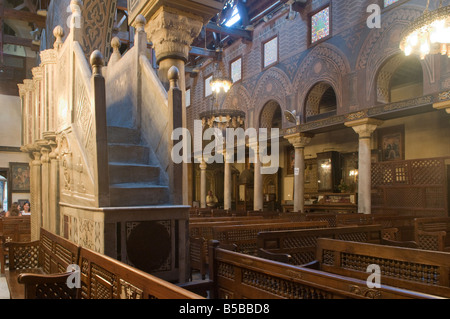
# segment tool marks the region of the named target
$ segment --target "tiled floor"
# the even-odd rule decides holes
[[[1,278],[0,276],[0,299],[10,299],[9,291],[7,286],[6,279],[3,275]]]

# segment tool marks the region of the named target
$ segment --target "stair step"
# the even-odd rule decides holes
[[[141,164],[117,163],[111,163],[110,161],[109,166],[110,184],[131,183],[137,183],[144,182],[155,183],[155,184],[159,183],[160,177],[160,169],[158,166],[154,166]]]
[[[164,205],[169,203],[169,190],[167,186],[163,186],[146,183],[124,183],[122,184],[114,184],[110,186],[110,196],[111,206],[121,207],[128,206]]]
[[[120,127],[108,126],[108,132],[107,130],[108,138],[108,142],[110,143],[121,144],[133,144],[137,145],[141,143],[140,133],[138,130],[129,128]]]
[[[136,164],[149,164],[149,151],[148,147],[139,145],[121,144],[112,144],[112,143],[108,145],[109,158],[109,162],[131,163]]]

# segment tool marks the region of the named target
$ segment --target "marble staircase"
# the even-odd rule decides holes
[[[161,168],[157,165],[151,163],[150,150],[147,146],[141,144],[140,132],[134,129],[108,126],[108,144],[110,187],[110,198],[112,207],[137,206],[169,205],[169,189],[167,185],[162,185],[160,177],[161,173]]]

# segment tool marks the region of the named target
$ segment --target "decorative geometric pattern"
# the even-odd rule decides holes
[[[326,37],[330,34],[330,22],[329,17],[330,9],[331,8],[327,7],[326,8],[312,16],[311,19],[311,43],[314,43]]]
[[[284,280],[267,274],[246,269],[242,269],[243,272],[242,277],[242,283],[249,286],[255,287],[264,291],[278,295],[284,296],[285,298],[292,299],[326,299],[330,298],[330,293],[321,290],[316,288],[288,280]]]
[[[42,283],[37,285],[36,290],[36,298],[39,299],[75,299],[77,290],[69,288],[66,282],[61,283]]]
[[[37,244],[35,245],[28,245],[23,247],[19,246],[15,247],[12,261],[10,261],[10,266],[14,264],[14,269],[20,270],[21,269],[25,269],[36,268],[38,267],[39,249],[39,245]]]
[[[424,159],[373,163],[371,171],[372,181],[372,201],[373,207],[404,208],[402,209],[415,208],[420,208],[430,210],[442,211],[445,209],[446,183],[446,170],[444,158],[433,158],[431,159]]]
[[[437,285],[439,282],[439,271],[438,266],[393,260],[385,258],[373,257],[347,253],[341,253],[341,263],[340,267],[357,271],[366,272],[368,265],[375,264],[380,266],[382,276],[397,278],[409,281],[419,282],[433,285]]]

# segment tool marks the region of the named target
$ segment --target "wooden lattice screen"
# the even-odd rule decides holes
[[[410,215],[448,216],[447,172],[446,171],[445,158],[432,158],[428,159],[422,159],[372,163],[372,213],[397,213],[403,215],[407,214]]]

